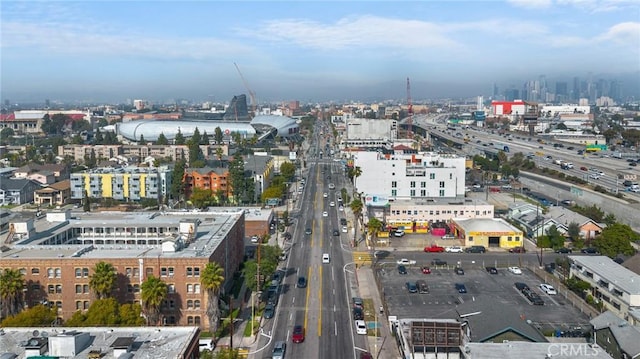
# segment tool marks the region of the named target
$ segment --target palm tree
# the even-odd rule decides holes
[[[359,199],[355,198],[350,204],[350,207],[355,217],[354,230],[354,246],[357,245],[356,241],[357,237],[357,233],[358,225],[361,220],[363,206],[363,202]]]
[[[159,278],[150,275],[141,285],[141,298],[143,305],[143,310],[147,319],[147,324],[157,324],[159,319],[161,305],[168,293],[168,289],[166,283]]]
[[[102,299],[110,297],[113,289],[115,285],[117,276],[116,271],[112,264],[103,261],[99,261],[95,266],[94,270],[94,274],[90,276],[89,284],[93,291],[95,292],[97,299]]]
[[[381,231],[382,227],[382,222],[376,218],[375,217],[371,218],[370,218],[367,224],[367,229],[370,236],[371,246],[372,244],[372,249],[375,253],[375,247],[377,243],[377,236],[380,231]]]
[[[218,328],[218,324],[220,316],[219,309],[219,294],[221,286],[224,282],[223,269],[218,263],[211,262],[206,265],[200,280],[203,287],[207,292],[207,314],[209,321],[209,329],[211,333],[215,333]]]
[[[223,167],[222,163],[223,151],[221,147],[218,147],[214,149],[215,155],[218,160],[220,164],[220,167]]]
[[[0,283],[1,317],[7,317],[18,313],[22,307],[23,301],[23,294],[24,280],[22,275],[19,270],[10,269],[6,269],[0,273]]]
[[[361,168],[358,166],[357,166],[350,169],[349,168],[348,175],[353,181],[354,188],[357,190],[356,180],[360,175],[361,177],[362,172]]]

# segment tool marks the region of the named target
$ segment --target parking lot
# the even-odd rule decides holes
[[[522,274],[518,275],[508,272],[506,268],[498,268],[498,274],[489,274],[483,267],[465,268],[464,275],[456,275],[453,268],[438,268],[431,266],[431,274],[423,274],[420,265],[407,266],[407,275],[399,274],[395,265],[389,264],[377,272],[383,288],[383,295],[389,315],[393,315],[403,318],[457,318],[457,308],[465,302],[480,299],[493,305],[509,306],[517,312],[521,319],[531,320],[543,332],[556,329],[564,329],[577,326],[587,327],[589,318],[571,305],[569,301],[561,295],[548,295],[539,289],[540,279],[528,269],[522,269]],[[515,282],[524,282],[545,301],[543,306],[533,305],[514,285]],[[405,285],[408,280],[414,282],[420,279],[425,280],[429,286],[429,294],[409,293]],[[465,285],[467,293],[460,293],[454,288],[457,282]]]

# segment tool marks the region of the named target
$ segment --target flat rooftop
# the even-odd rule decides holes
[[[67,220],[48,221],[46,217],[34,218],[34,231],[28,239],[18,240],[5,246],[5,251],[0,253],[0,258],[59,258],[70,257],[87,258],[170,257],[175,258],[209,256],[228,234],[230,230],[243,215],[247,215],[247,211],[236,209],[210,209],[205,212],[174,211],[173,212],[71,212]],[[179,233],[178,228],[181,222],[197,222],[197,231],[190,235],[188,246],[176,251],[163,251],[162,242],[174,241],[179,237],[185,238],[184,233]],[[112,229],[111,233],[100,233],[96,232],[80,234],[82,229]],[[163,229],[164,233],[136,233],[136,229],[146,230],[149,228]],[[57,237],[68,240],[54,242],[50,239]]]
[[[612,359],[602,348],[585,343],[540,343],[518,342],[512,341],[507,343],[467,343],[465,346],[465,354],[467,358],[500,359],[508,358],[529,359],[551,358],[556,357],[566,359],[582,359],[586,358],[603,359]]]
[[[40,340],[47,339],[50,343],[58,337],[66,336],[70,333],[88,333],[90,337],[88,345],[73,355],[64,358],[88,358],[91,351],[101,351],[103,358],[113,357],[113,343],[123,342],[123,338],[133,338],[132,351],[133,357],[141,359],[178,358],[184,354],[187,346],[199,332],[197,327],[111,327],[51,328],[47,327],[41,328],[2,328],[0,332],[0,353],[14,353],[20,358],[24,357],[25,350],[31,340],[36,338]]]

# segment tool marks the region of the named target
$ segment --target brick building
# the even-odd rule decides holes
[[[193,192],[193,188],[205,189],[209,189],[213,191],[214,195],[217,195],[218,191],[222,191],[225,198],[229,198],[232,194],[231,180],[229,170],[228,168],[218,168],[204,167],[202,168],[186,168],[183,180],[186,198],[189,198]]]
[[[122,212],[86,213],[65,211],[48,213],[46,218],[12,218],[9,233],[2,238],[3,250],[0,254],[0,271],[4,268],[19,269],[25,280],[25,305],[32,306],[42,302],[57,307],[60,319],[67,319],[79,310],[86,311],[95,297],[89,285],[90,278],[97,263],[103,261],[112,264],[117,271],[117,282],[113,294],[120,303],[140,303],[140,286],[151,274],[167,283],[169,293],[161,309],[162,323],[166,325],[194,325],[204,329],[209,327],[206,312],[208,297],[200,282],[200,276],[208,262],[216,262],[223,268],[225,280],[222,291],[228,286],[244,257],[245,211],[227,211],[213,212],[144,212],[128,213]]]

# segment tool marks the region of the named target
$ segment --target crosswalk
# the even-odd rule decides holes
[[[371,264],[372,262],[372,256],[371,252],[365,251],[358,251],[352,253],[353,257],[353,262],[359,265]]]

